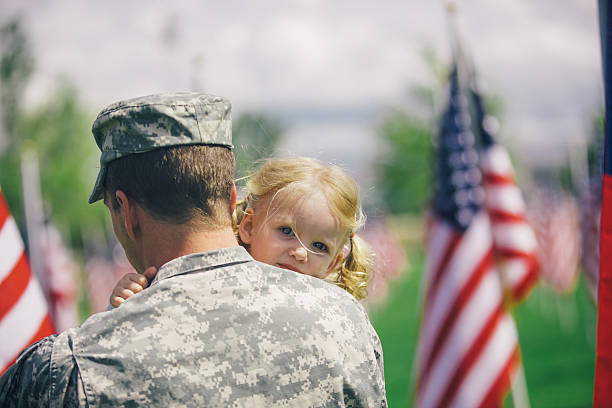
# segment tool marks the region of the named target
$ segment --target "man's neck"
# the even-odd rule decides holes
[[[154,223],[150,225],[149,231],[146,231],[146,241],[143,241],[143,267],[154,266],[158,268],[173,259],[189,254],[205,252],[238,245],[235,235],[231,227],[210,230],[183,225],[180,226]]]

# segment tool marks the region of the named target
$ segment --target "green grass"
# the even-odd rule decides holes
[[[595,307],[585,287],[580,280],[575,290],[568,295],[560,295],[541,285],[534,290],[525,302],[516,307],[513,313],[517,322],[523,360],[523,364],[531,407],[591,407],[594,372],[595,333]],[[387,396],[390,407],[412,407],[413,383],[412,372],[420,315],[418,293],[424,261],[422,251],[414,250],[409,254],[410,267],[390,284],[389,295],[384,304],[368,306],[372,321],[381,339],[384,353]],[[504,404],[509,407],[513,406],[510,395]]]
[[[575,290],[568,295],[560,295],[542,286],[536,288],[526,301],[513,312],[518,326],[524,368],[530,400],[533,407],[588,407],[592,405],[592,399],[595,359],[595,336],[596,312],[595,305],[581,279]]]
[[[383,348],[385,368],[385,378],[388,402],[390,407],[401,407],[412,406],[413,382],[413,360],[416,347],[420,315],[418,294],[423,263],[423,255],[419,251],[409,254],[409,268],[405,271],[395,280],[390,282],[388,297],[384,304],[370,306],[369,311],[372,318],[372,322],[379,335]]]

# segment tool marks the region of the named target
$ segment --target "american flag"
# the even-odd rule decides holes
[[[22,240],[16,224],[0,191],[0,369],[2,374],[13,363],[22,349],[46,336],[54,333],[54,328],[51,321],[46,300],[37,280],[32,276]]]
[[[482,99],[474,81],[473,80],[471,93],[474,109],[475,126],[480,137],[482,147],[481,158],[481,166],[485,196],[485,204],[492,226],[494,248],[500,270],[504,290],[514,302],[523,300],[538,281],[538,245],[535,233],[527,221],[526,214],[526,207],[522,194],[515,181],[514,170],[508,153],[503,146],[495,142],[494,137],[498,127],[495,118],[486,113]]]
[[[494,264],[494,245],[489,217],[485,207],[485,194],[474,135],[472,131],[467,97],[461,90],[456,67],[450,77],[450,101],[443,118],[437,149],[435,193],[433,200],[433,209],[426,240],[427,250],[427,277],[423,317],[417,353],[417,377],[416,406],[421,408],[430,407],[483,407],[500,406],[509,389],[520,362],[517,330],[513,320],[504,307],[501,282]]]

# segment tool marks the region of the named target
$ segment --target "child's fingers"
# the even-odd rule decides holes
[[[128,278],[124,281],[123,281],[121,286],[126,288],[130,288],[130,289],[135,286],[132,285],[137,285],[141,287],[142,288],[144,288],[148,286],[148,281],[146,277],[141,274],[137,273],[131,273],[125,276],[125,278]]]
[[[122,290],[118,292],[119,296],[126,298],[126,299],[134,294],[142,291],[148,284],[146,280],[143,276],[139,276],[141,277],[135,279],[128,282],[120,288],[117,288]]]
[[[147,285],[143,285],[143,287],[147,287],[149,282],[153,281],[152,280],[155,276],[157,272],[157,268],[155,266],[151,266],[147,268],[146,268],[142,275],[143,276],[147,279]]]
[[[110,303],[112,307],[116,308],[120,306],[120,305],[126,300],[118,296],[112,295],[110,298]]]
[[[157,268],[152,266],[146,269],[143,274],[135,273],[128,273],[122,277],[113,290],[109,300],[111,305],[116,308],[133,295],[140,292],[149,285],[149,281],[153,279],[157,272]]]
[[[143,290],[143,283],[146,287],[148,283],[145,277],[136,273],[129,273],[122,277],[113,290],[109,299],[111,306],[117,307],[131,296]]]
[[[136,293],[142,290],[142,289],[143,288],[138,285],[134,286],[140,289],[133,290],[126,288],[122,288],[116,292],[116,296],[121,298],[125,300],[132,296]]]

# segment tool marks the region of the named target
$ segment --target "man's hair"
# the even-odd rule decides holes
[[[200,145],[183,145],[155,149],[149,152],[134,154],[109,162],[104,182],[104,189],[111,194],[111,205],[116,209],[118,205],[115,199],[115,191],[121,190],[149,212],[151,216],[158,220],[175,224],[202,223],[211,228],[219,228],[232,225],[232,215],[230,209],[230,204],[235,163],[233,154],[229,148],[220,146]]]

